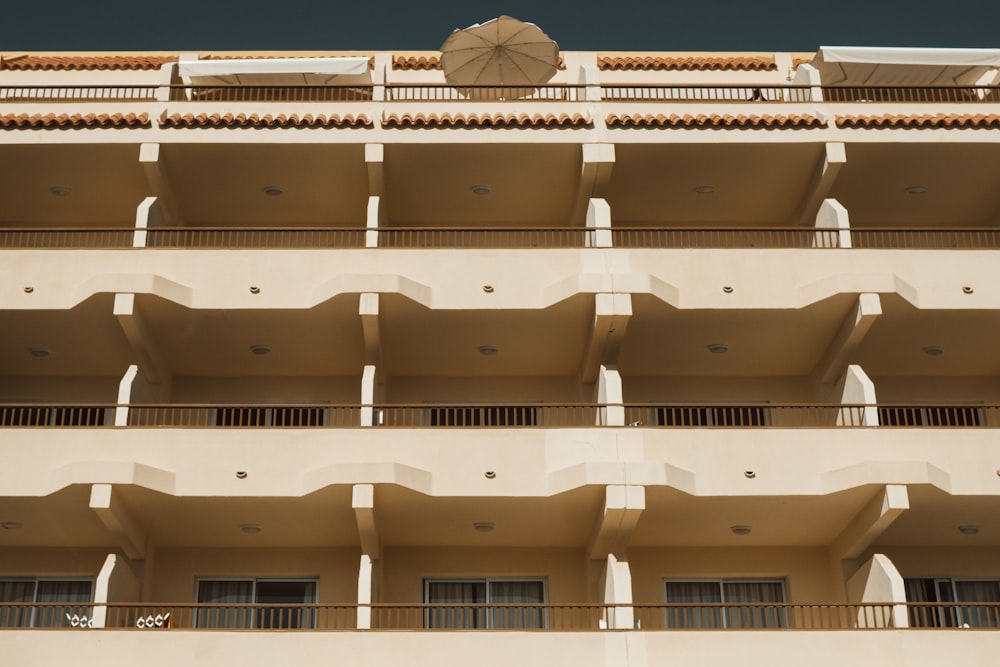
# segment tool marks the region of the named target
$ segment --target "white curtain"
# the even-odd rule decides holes
[[[227,605],[253,603],[253,580],[203,580],[199,583],[198,596],[198,603],[214,605],[211,607],[198,609],[196,616],[196,627],[205,628],[252,628],[252,608],[225,606]]]

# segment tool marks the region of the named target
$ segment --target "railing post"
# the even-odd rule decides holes
[[[591,198],[588,205],[586,219],[587,229],[591,230],[588,237],[587,247],[608,248],[613,246],[613,240],[611,228],[611,218],[610,207],[605,199],[597,198]]]
[[[834,198],[828,198],[823,200],[815,219],[815,226],[817,230],[813,244],[813,248],[852,248],[852,243],[848,210]],[[832,236],[833,231],[822,231],[824,230],[836,230],[836,243],[830,244],[828,235]]]
[[[814,102],[823,102],[823,93],[820,74],[816,68],[809,64],[801,64],[795,71],[795,75],[792,83],[796,86],[810,86],[809,95],[809,101]]]
[[[382,102],[386,100],[386,87],[388,76],[388,72],[391,71],[392,54],[388,52],[377,52],[374,57],[374,63],[372,73],[372,80],[373,84],[372,99],[373,102]]]

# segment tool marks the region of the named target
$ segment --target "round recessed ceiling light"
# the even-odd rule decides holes
[[[275,185],[270,185],[263,188],[263,192],[267,195],[272,197],[276,197],[284,194],[284,190],[280,187]]]
[[[63,197],[68,196],[71,192],[71,188],[66,186],[56,185],[49,188],[49,192],[53,195],[59,197]]]
[[[257,534],[262,532],[262,528],[259,524],[253,523],[240,524],[240,529],[243,533],[250,534]]]
[[[722,343],[714,343],[707,345],[707,348],[711,353],[716,354],[722,354],[728,352],[729,349],[727,345]]]
[[[926,193],[928,189],[924,186],[916,185],[912,185],[904,188],[905,192],[911,195],[922,195]]]
[[[735,525],[730,527],[731,532],[736,535],[743,536],[750,534],[752,530],[752,526],[748,525]]]
[[[710,185],[700,185],[693,188],[693,192],[699,195],[707,195],[715,193],[715,188]]]
[[[473,525],[474,529],[479,532],[492,532],[495,528],[495,523],[491,522],[475,522]]]
[[[927,346],[923,348],[923,351],[926,355],[934,357],[940,356],[944,354],[944,348],[940,346]]]
[[[17,530],[22,528],[22,523],[15,521],[4,521],[0,523],[0,529],[7,530]]]
[[[492,345],[482,345],[478,347],[479,353],[485,356],[492,356],[498,354],[498,348]]]
[[[964,535],[976,535],[979,533],[980,529],[978,525],[959,525],[958,528],[959,532]]]
[[[33,347],[34,348],[29,348],[29,352],[33,357],[40,358],[44,358],[50,356],[50,352],[47,348]]]
[[[265,355],[270,354],[271,350],[270,346],[260,344],[250,345],[250,350],[253,354],[258,355]]]
[[[486,195],[491,193],[491,188],[486,185],[473,185],[470,189],[473,194],[478,195]]]

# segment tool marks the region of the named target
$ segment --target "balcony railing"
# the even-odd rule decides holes
[[[171,101],[214,102],[360,102],[373,100],[373,86],[357,85],[331,85],[323,84],[301,85],[191,85],[173,84],[169,86]]]
[[[690,102],[713,103],[752,102],[810,102],[810,88],[806,86],[772,85],[698,85],[668,84],[664,85],[650,84],[644,85],[629,84],[625,85],[601,85],[602,100],[620,102]]]
[[[890,103],[994,103],[1000,100],[1000,86],[841,86],[822,86],[823,100],[829,102],[856,102],[867,103],[871,102]]]
[[[584,100],[586,87],[581,85],[546,85],[534,87],[502,86],[462,86],[440,85],[408,85],[392,84],[385,87],[387,101],[441,101],[445,102],[480,101],[490,102],[501,101],[523,101],[574,102]]]
[[[411,227],[249,227],[157,227],[137,230],[131,227],[71,228],[0,228],[0,249],[96,249],[133,247],[135,240],[145,235],[145,248],[222,249],[264,248],[269,249],[320,249],[365,247],[368,240],[375,240],[379,248],[452,249],[488,248],[531,249],[585,248],[597,246],[602,234],[610,234],[611,247],[638,249],[833,249],[845,247],[844,239],[849,238],[853,247],[863,249],[951,249],[1000,250],[1000,229],[968,228],[940,229],[857,228],[849,230],[777,227],[727,227],[723,228],[667,227],[615,227],[608,229],[557,227],[534,228],[514,227],[449,227],[445,228]]]
[[[117,85],[0,85],[0,102],[69,102],[113,100],[118,101],[155,101],[158,86],[146,84],[119,84]]]
[[[257,404],[112,404],[96,405],[0,404],[0,427],[31,428],[108,427],[117,423],[127,427],[236,428],[353,428],[358,427],[405,428],[550,428],[612,426],[623,417],[625,426],[653,428],[796,428],[883,427],[1000,428],[1000,405],[882,405],[878,406],[831,404],[622,404],[532,404],[413,404],[409,405]]]
[[[113,603],[104,604],[84,603],[0,603],[0,629],[25,629],[169,631],[182,630],[271,631],[356,631],[359,617],[370,618],[370,630],[479,631],[537,631],[544,632],[620,630],[657,631],[839,630],[934,629],[1000,629],[1000,603],[860,603],[856,604],[728,603],[610,605],[602,604],[251,604]],[[907,623],[895,622],[906,617]]]

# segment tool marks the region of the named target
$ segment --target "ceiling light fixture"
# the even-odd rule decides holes
[[[731,532],[736,535],[740,536],[744,536],[750,534],[752,530],[752,526],[748,525],[735,525],[730,527]]]
[[[944,354],[944,348],[941,346],[931,345],[933,346],[927,346],[923,348],[923,351],[926,355],[934,357],[940,356]]]
[[[22,528],[22,523],[15,521],[4,521],[0,523],[0,527],[4,530],[17,530]]]
[[[482,522],[476,522],[472,525],[477,532],[484,532],[484,533],[493,531],[495,528],[495,523],[491,522]]]
[[[491,193],[491,188],[486,185],[473,185],[470,189],[473,194],[478,195],[486,195]]]
[[[715,191],[714,187],[710,185],[701,185],[693,188],[693,192],[699,195],[706,195],[713,194]]]
[[[917,196],[925,194],[927,192],[927,188],[924,186],[916,185],[912,185],[904,188],[905,192],[911,195]]]
[[[64,186],[57,185],[49,187],[49,192],[53,195],[59,197],[63,197],[68,196],[71,192],[71,188]]]
[[[33,347],[34,348],[29,348],[29,352],[33,357],[38,358],[44,358],[50,356],[50,352],[47,348]]]
[[[485,356],[492,356],[498,354],[498,348],[492,345],[482,345],[478,347],[479,353]]]
[[[707,345],[707,348],[711,353],[716,354],[722,354],[728,352],[728,345],[721,343],[715,343]]]
[[[257,534],[262,532],[262,528],[259,524],[253,523],[240,524],[240,529],[243,533],[248,534]]]
[[[250,350],[253,354],[258,355],[265,355],[270,354],[271,350],[270,346],[260,344],[250,345]]]
[[[958,528],[959,532],[964,535],[976,535],[979,533],[980,529],[978,525],[959,525]]]
[[[263,192],[267,195],[272,197],[276,197],[284,194],[284,190],[281,187],[273,185],[263,187]]]

